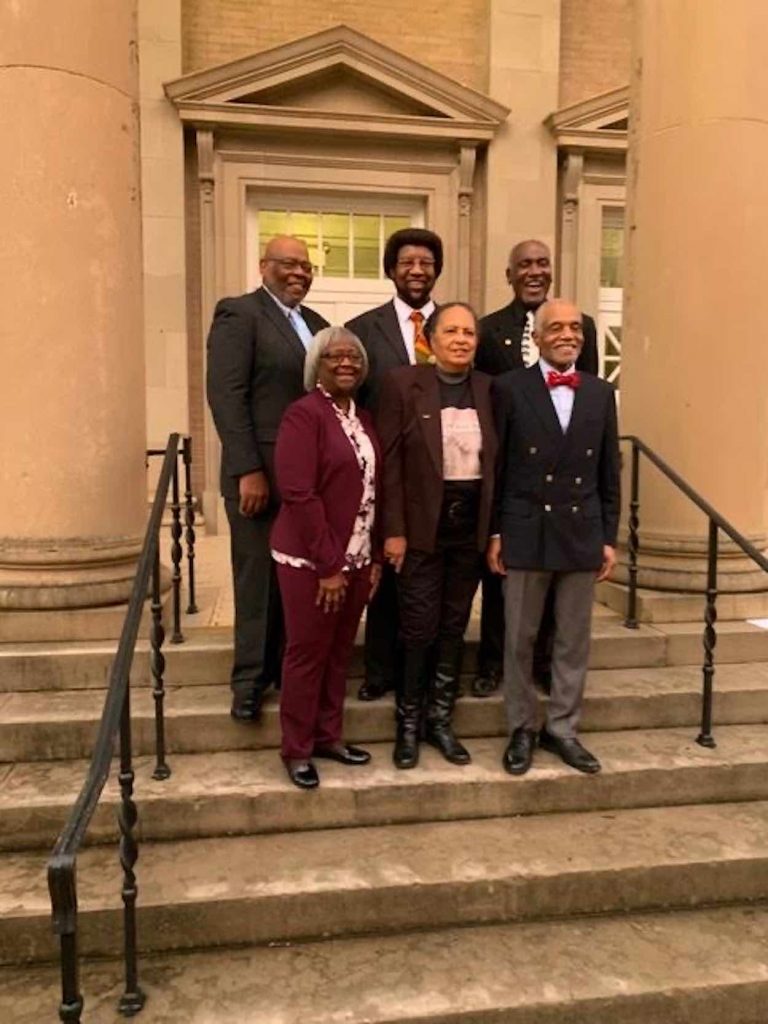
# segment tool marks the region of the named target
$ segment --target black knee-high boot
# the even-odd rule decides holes
[[[459,676],[462,646],[461,641],[442,642],[439,646],[437,664],[429,686],[426,716],[426,741],[439,750],[449,762],[460,765],[471,762],[471,755],[455,736],[452,725],[452,716],[459,689]]]
[[[419,755],[419,745],[429,649],[428,645],[404,649],[402,685],[398,688],[396,707],[396,738],[393,754],[393,760],[396,767],[405,769],[417,766]]]

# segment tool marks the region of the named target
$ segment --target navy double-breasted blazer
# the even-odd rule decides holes
[[[506,568],[556,571],[599,570],[603,560],[603,546],[616,544],[620,507],[620,467],[614,386],[582,371],[567,432],[563,432],[538,363],[529,369],[512,371],[493,380],[493,401],[499,444],[499,454],[494,509],[495,530],[502,535],[502,557]]]

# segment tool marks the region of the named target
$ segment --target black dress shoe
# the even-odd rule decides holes
[[[551,735],[546,730],[542,730],[539,737],[539,744],[541,748],[557,755],[568,765],[582,772],[589,774],[598,773],[601,769],[601,765],[598,759],[593,755],[575,738],[562,738]]]
[[[381,699],[385,694],[394,690],[394,686],[383,681],[365,680],[361,685],[358,691],[358,699],[362,701],[373,701]]]
[[[231,709],[231,716],[234,720],[242,722],[257,722],[261,716],[264,697],[264,692],[260,690],[256,690],[241,694],[239,693],[234,694]]]
[[[502,677],[501,669],[479,670],[471,684],[471,692],[474,697],[483,698],[488,697],[498,690]]]
[[[319,784],[319,777],[316,769],[311,761],[297,759],[283,758],[284,763],[290,780],[300,789],[311,789],[316,788]]]
[[[367,751],[355,746],[345,744],[341,744],[337,747],[323,748],[316,748],[313,752],[313,757],[321,758],[335,761],[347,765],[357,766],[367,764],[371,759],[371,754]]]
[[[513,733],[502,759],[502,764],[506,772],[512,775],[522,775],[528,772],[532,764],[534,751],[536,743],[536,732],[523,728],[517,728]]]

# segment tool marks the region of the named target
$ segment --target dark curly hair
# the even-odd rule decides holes
[[[431,251],[435,261],[435,276],[439,278],[443,265],[443,249],[442,242],[439,236],[433,232],[422,228],[406,228],[394,232],[386,241],[383,256],[383,268],[386,276],[390,277],[397,261],[400,249],[409,245],[425,247]]]

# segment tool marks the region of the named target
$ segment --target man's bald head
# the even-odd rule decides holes
[[[517,243],[511,250],[506,274],[508,283],[512,286],[515,296],[528,308],[536,309],[546,299],[552,280],[551,254],[548,246],[539,240],[529,239]]]
[[[291,307],[299,305],[305,297],[312,283],[313,269],[306,244],[301,239],[287,235],[279,235],[270,239],[265,248],[264,255],[260,261],[260,270],[264,286],[286,306]]]

